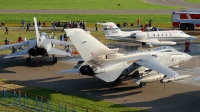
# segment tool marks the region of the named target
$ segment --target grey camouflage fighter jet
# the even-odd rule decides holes
[[[33,56],[35,57],[40,55],[44,57],[48,57],[51,53],[53,57],[53,62],[56,63],[57,63],[57,57],[53,56],[56,55],[72,56],[70,55],[72,54],[65,51],[60,50],[53,47],[53,44],[71,45],[73,44],[71,42],[61,41],[60,40],[47,38],[47,37],[46,33],[41,33],[40,35],[38,29],[37,25],[37,21],[35,17],[34,16],[34,20],[36,35],[36,39],[31,39],[27,41],[20,43],[12,44],[8,45],[0,46],[0,49],[2,49],[16,47],[27,45],[28,45],[28,48],[20,51],[19,52],[15,52],[8,55],[3,58],[13,58],[22,57],[28,55],[30,56],[27,59],[26,57],[26,62],[29,63],[30,61],[31,56]]]
[[[180,75],[176,72],[169,68],[170,67],[175,66],[181,63],[188,61],[192,57],[185,53],[180,52],[176,50],[171,47],[165,46],[160,47],[145,51],[135,52],[130,54],[126,54],[118,53],[118,49],[110,49],[100,42],[95,38],[81,29],[65,29],[66,32],[74,45],[83,59],[85,61],[78,68],[70,70],[64,70],[57,73],[79,73],[79,72],[83,75],[95,76],[107,82],[120,82],[121,78],[128,76],[133,76],[133,77],[137,76],[137,79],[135,81],[140,87],[144,87],[147,82],[151,82],[159,80],[162,82],[168,82],[184,78],[190,75]]]

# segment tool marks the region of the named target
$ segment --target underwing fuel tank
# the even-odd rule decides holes
[[[151,75],[147,75],[138,79],[135,80],[135,82],[138,86],[140,83],[148,83],[152,82],[159,81],[164,78],[164,75],[162,74],[149,74]]]
[[[160,81],[161,83],[165,83],[173,81],[181,80],[190,76],[191,75],[178,75],[178,76],[171,78],[165,78]]]

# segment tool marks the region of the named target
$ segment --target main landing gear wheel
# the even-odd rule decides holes
[[[146,43],[144,42],[142,42],[142,45],[146,45]]]
[[[146,83],[140,83],[139,86],[140,87],[142,88],[146,86]]]
[[[114,81],[116,82],[114,83],[119,84],[123,82],[119,79]]]
[[[56,63],[57,63],[57,57],[53,57],[53,62]]]
[[[26,58],[26,63],[30,63],[30,58]]]

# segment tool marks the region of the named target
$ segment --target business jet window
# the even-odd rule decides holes
[[[163,34],[162,35],[163,37]]]
[[[152,35],[155,37],[155,34]]]
[[[158,35],[159,37],[159,34]]]
[[[172,36],[171,32],[170,35],[171,36]]]
[[[167,34],[166,35],[167,37]]]

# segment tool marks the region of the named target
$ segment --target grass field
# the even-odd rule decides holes
[[[136,10],[141,9],[145,10],[154,9],[161,9],[165,10],[174,9],[184,9],[180,7],[170,6],[164,6],[152,4],[150,4],[143,2],[143,0],[102,0],[47,0],[49,1],[43,0],[4,0],[0,0],[0,9],[41,9],[57,9],[76,10],[117,10],[125,10],[132,9]],[[120,4],[120,6],[117,5]]]
[[[61,102],[70,104],[77,105],[84,107],[90,108],[92,109],[101,111],[106,112],[135,112],[140,110],[134,108],[128,107],[121,105],[116,104],[105,101],[88,98],[80,96],[69,94],[62,93],[57,91],[50,90],[42,88],[39,88],[31,86],[15,84],[13,82],[5,81],[6,80],[2,81],[0,78],[0,83],[1,87],[3,84],[5,87],[18,89],[18,90],[29,93],[36,94],[40,96],[45,96],[43,97],[50,98],[52,102],[54,100]],[[21,111],[26,112],[25,110],[21,109],[14,108],[16,107],[10,108],[5,108],[7,107],[0,104],[0,111],[2,112],[2,108],[3,110],[4,108],[5,112],[11,112],[11,111],[17,112]],[[29,98],[30,98],[30,96],[26,96]],[[14,110],[16,109],[16,111]]]
[[[200,4],[200,0],[184,0],[187,2],[196,3]]]
[[[149,21],[149,19],[151,19],[153,20],[153,24],[155,24],[160,27],[171,27],[171,15],[169,14],[129,14],[0,14],[0,22],[4,22],[5,24],[9,24],[12,26],[19,26],[21,25],[21,21],[23,18],[26,22],[29,21],[33,22],[33,17],[35,17],[38,19],[36,20],[41,20],[41,22],[45,22],[49,23],[46,25],[50,26],[51,21],[70,21],[68,20],[74,21],[83,20],[81,21],[86,21],[86,26],[90,25],[88,24],[92,24],[92,27],[94,27],[94,23],[99,22],[107,21],[108,22],[113,21],[111,22],[119,23],[128,22],[129,24],[131,23],[135,23],[135,27],[136,25],[137,19],[140,18],[142,24]]]

